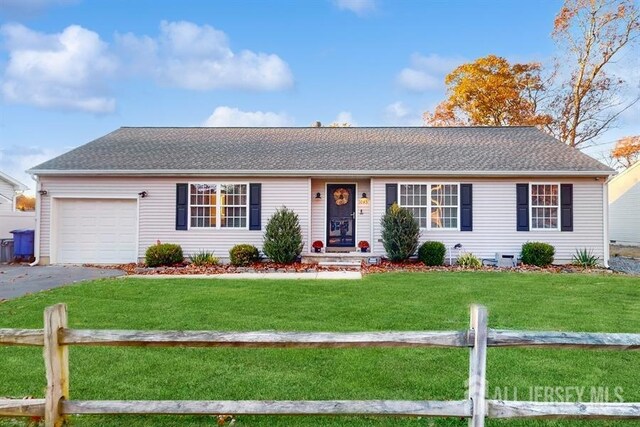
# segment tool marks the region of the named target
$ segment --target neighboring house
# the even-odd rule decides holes
[[[633,165],[621,173],[610,180],[608,185],[609,199],[609,224],[610,240],[622,245],[627,245],[640,246],[640,162]]]
[[[11,230],[25,228],[33,229],[35,226],[35,212],[22,212],[16,210],[16,197],[21,193],[27,189],[26,185],[0,171],[0,239],[12,238]]]
[[[321,240],[329,251],[351,251],[361,239],[370,242],[372,255],[384,255],[380,221],[387,208],[395,202],[412,210],[422,227],[422,240],[440,240],[450,247],[462,243],[462,249],[482,257],[493,257],[497,251],[518,254],[524,241],[544,241],[556,246],[556,262],[569,262],[577,248],[589,248],[606,263],[608,255],[606,180],[613,170],[575,149],[565,145],[533,127],[371,128],[309,128],[122,128],[29,170],[38,179],[39,224],[37,255],[41,263],[123,263],[142,259],[147,248],[158,241],[180,243],[187,254],[203,249],[212,250],[221,258],[228,258],[228,250],[237,243],[249,243],[261,247],[265,225],[276,209],[284,205],[298,213],[305,243],[304,254],[312,252],[311,242]]]
[[[22,192],[27,189],[26,185],[0,171],[0,213],[10,213],[15,211],[16,197]]]

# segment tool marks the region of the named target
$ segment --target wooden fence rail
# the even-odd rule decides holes
[[[40,416],[44,418],[46,427],[61,426],[69,414],[165,414],[238,415],[363,415],[439,417],[468,417],[470,426],[483,427],[486,418],[535,418],[640,419],[640,403],[562,403],[490,400],[485,398],[487,347],[537,347],[627,350],[640,350],[640,334],[626,334],[518,331],[488,329],[488,317],[486,308],[476,305],[471,307],[470,326],[468,330],[455,331],[331,333],[319,332],[244,332],[91,330],[71,329],[67,327],[67,310],[63,303],[44,309],[44,329],[0,329],[0,345],[40,346],[44,348],[47,387],[45,399],[0,399],[0,417]],[[468,397],[457,401],[349,400],[314,401],[149,401],[86,401],[69,399],[69,370],[68,349],[69,345],[169,347],[322,348],[394,347],[399,348],[428,347],[450,347],[467,348],[470,352]]]

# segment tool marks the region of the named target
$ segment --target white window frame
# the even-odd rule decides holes
[[[250,200],[250,190],[248,182],[222,181],[196,181],[188,183],[188,230],[194,229],[195,230],[249,230]],[[199,227],[191,225],[191,185],[203,185],[216,186],[216,227]],[[244,206],[246,209],[246,227],[222,227],[221,222],[222,216],[221,214],[223,206],[221,203],[221,187],[224,185],[246,185],[246,205]],[[240,205],[226,205],[224,206],[243,207]]]
[[[529,216],[529,230],[539,232],[552,232],[561,230],[561,203],[560,182],[530,182],[528,188]],[[558,225],[554,228],[540,228],[534,227],[533,218],[533,213],[534,205],[533,207],[532,186],[537,185],[556,186],[558,191],[558,204],[555,206],[540,206],[536,205],[535,208],[557,208],[557,219],[556,223]]]
[[[398,190],[397,188],[398,199],[397,204],[402,207],[409,207],[413,208],[420,207],[427,207],[427,222],[426,227],[419,227],[422,230],[437,232],[444,231],[442,232],[460,231],[461,196],[460,193],[460,183],[458,182],[437,181],[431,182],[417,182],[414,181],[410,182],[402,182],[398,183]],[[458,203],[457,204],[457,215],[456,217],[457,227],[446,228],[432,227],[431,222],[431,212],[432,206],[431,197],[432,185],[455,185],[457,188]],[[427,206],[421,206],[409,205],[405,206],[401,204],[401,185],[427,185]]]

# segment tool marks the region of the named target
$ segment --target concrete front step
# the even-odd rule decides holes
[[[359,261],[321,261],[317,263],[319,266],[328,267],[346,267],[356,269],[360,269],[361,267],[361,262]]]
[[[381,257],[371,253],[351,252],[349,253],[308,253],[302,255],[302,263],[309,264],[334,263],[350,263],[353,265],[360,265],[362,261],[367,262],[371,258],[379,259]],[[341,264],[329,264],[331,265],[339,265]],[[328,264],[321,264],[324,265],[330,265]]]

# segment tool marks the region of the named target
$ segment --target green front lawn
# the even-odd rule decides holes
[[[492,328],[640,333],[640,280],[631,277],[600,275],[491,273],[445,273],[394,273],[367,276],[361,281],[248,281],[107,279],[48,291],[0,304],[0,327],[42,328],[42,313],[45,306],[60,302],[68,304],[71,328],[142,329],[352,331],[396,330],[447,330],[467,328],[469,304],[482,303],[489,307],[489,323]],[[218,349],[74,347],[70,348],[71,398],[79,399],[429,399],[455,400],[464,398],[469,351],[461,349],[294,349]],[[626,402],[640,402],[640,352],[569,350],[493,349],[488,350],[488,396],[514,399],[513,390],[517,388],[519,400],[529,400],[530,386],[583,387],[608,388],[612,400],[616,387]],[[0,396],[44,396],[44,368],[40,348],[0,347]],[[236,425],[370,426],[467,426],[467,420],[445,419],[310,417],[240,417]],[[73,417],[72,426],[183,426],[216,425],[211,417],[83,417]],[[489,426],[569,425],[574,426],[633,425],[627,421],[488,421]]]

